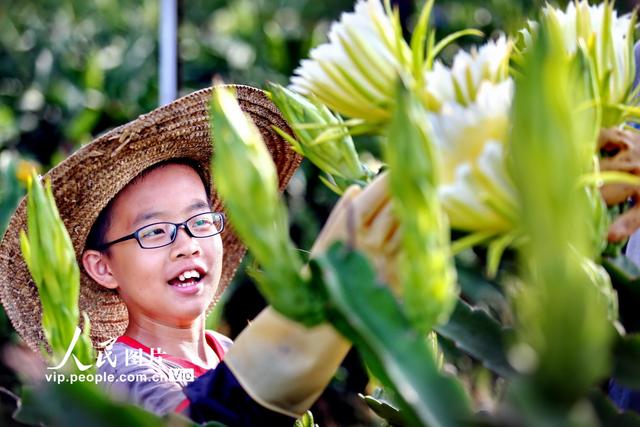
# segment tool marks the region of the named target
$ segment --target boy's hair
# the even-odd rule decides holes
[[[87,238],[85,246],[85,250],[98,250],[106,241],[106,234],[111,224],[113,204],[119,195],[116,195],[100,213],[92,227]],[[168,165],[184,165],[189,167],[196,171],[202,182],[206,192],[207,200],[210,204],[211,196],[210,187],[204,174],[196,164],[196,163],[188,159],[181,159],[177,158],[164,161],[153,165],[143,171],[125,186],[125,188],[138,182],[148,175],[152,171],[163,168]],[[108,252],[109,247],[101,252]]]

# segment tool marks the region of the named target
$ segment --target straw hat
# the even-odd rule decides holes
[[[62,219],[71,237],[81,271],[80,311],[88,313],[91,323],[91,335],[94,345],[124,334],[128,321],[127,309],[118,294],[97,284],[84,270],[80,259],[90,230],[102,209],[135,177],[150,166],[171,159],[187,159],[196,164],[202,174],[208,178],[211,157],[210,126],[208,110],[213,88],[208,88],[188,95],[101,136],[72,155],[46,174],[51,180],[53,192]],[[33,350],[37,351],[46,343],[41,325],[41,308],[37,289],[22,257],[19,240],[19,229],[26,229],[26,200],[23,199],[12,217],[0,245],[0,298],[7,314],[16,330]],[[261,90],[245,86],[234,86],[240,106],[253,120],[260,131],[277,167],[281,192],[299,165],[301,159],[273,129],[272,124],[293,134],[276,107]],[[213,305],[232,278],[245,252],[245,248],[234,233],[232,224],[227,224],[222,235],[224,254],[222,275]],[[212,183],[212,210],[223,210]]]

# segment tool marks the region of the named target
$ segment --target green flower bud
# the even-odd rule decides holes
[[[79,269],[70,237],[58,212],[49,181],[42,184],[34,171],[28,184],[27,205],[27,220],[28,232],[20,231],[20,239],[23,256],[38,290],[42,308],[42,324],[45,336],[52,350],[52,357],[44,356],[56,363],[65,354],[70,344],[79,321],[78,303],[80,283]],[[83,335],[72,351],[82,363],[89,364],[93,361],[93,349],[89,337],[88,321],[86,322]]]
[[[530,382],[540,394],[553,401],[572,402],[581,397],[597,382],[607,375],[613,327],[608,318],[613,302],[607,295],[612,295],[611,284],[601,276],[601,272],[589,267],[585,260],[597,253],[592,235],[596,214],[588,193],[581,185],[581,178],[594,167],[591,158],[584,155],[584,146],[594,146],[599,114],[592,108],[584,108],[590,97],[589,70],[579,56],[569,54],[562,48],[561,35],[542,24],[531,49],[524,53],[522,74],[516,79],[511,147],[514,180],[519,200],[519,226],[527,238],[520,251],[521,270],[524,283],[514,300],[518,319],[516,331],[522,345],[532,350],[536,363],[530,367]]]
[[[281,130],[277,131],[288,141],[297,152],[306,157],[322,170],[332,176],[337,176],[349,181],[366,181],[371,175],[366,166],[361,163],[356,152],[353,141],[348,129],[339,116],[334,116],[327,107],[312,98],[308,99],[279,85],[271,84],[271,98],[296,133],[297,141]]]
[[[237,234],[247,246],[264,271],[255,273],[261,291],[273,306],[284,315],[310,325],[322,321],[321,308],[310,291],[302,274],[303,262],[289,238],[287,212],[279,193],[276,168],[256,126],[243,112],[230,89],[221,87],[214,91],[211,107],[212,130],[215,140],[215,154],[212,166],[216,188]]]
[[[394,210],[401,225],[402,241],[399,269],[404,291],[403,299],[407,313],[415,326],[424,331],[430,330],[435,324],[446,321],[454,306],[457,295],[456,276],[451,253],[448,221],[438,200],[438,166],[433,145],[428,134],[426,112],[418,100],[407,91],[400,87],[397,94],[396,110],[388,130],[388,140],[385,146],[385,159],[389,166],[389,178]]]

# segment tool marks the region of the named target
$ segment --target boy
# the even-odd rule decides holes
[[[307,330],[266,308],[232,346],[228,338],[204,330],[206,314],[231,279],[245,250],[226,222],[209,176],[211,151],[208,111],[211,88],[189,95],[102,136],[76,153],[49,172],[56,201],[82,267],[80,309],[90,316],[92,338],[96,348],[117,337],[111,349],[115,362],[101,365],[102,372],[113,373],[118,380],[105,386],[112,392],[159,414],[175,411],[184,412],[196,421],[217,420],[229,425],[289,425],[310,406],[324,388],[350,346],[328,324]],[[15,328],[35,351],[44,342],[39,321],[40,308],[36,289],[19,254],[18,230],[25,228],[26,216],[24,203],[20,204],[0,245],[0,297]],[[391,222],[382,180],[360,195],[358,189],[350,189],[335,209],[311,252],[318,252],[346,234],[346,212],[348,207],[350,225],[376,227],[375,236],[389,236],[388,231],[396,228]],[[278,169],[281,191],[301,161],[271,126],[289,129],[273,104],[258,90],[238,85],[235,93],[242,108],[256,123]],[[172,378],[172,371],[191,368],[196,379]]]

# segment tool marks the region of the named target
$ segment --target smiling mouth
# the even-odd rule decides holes
[[[204,275],[195,270],[190,270],[184,272],[178,276],[172,279],[168,283],[172,286],[180,288],[185,288],[189,287],[194,286],[201,282],[204,277]]]

